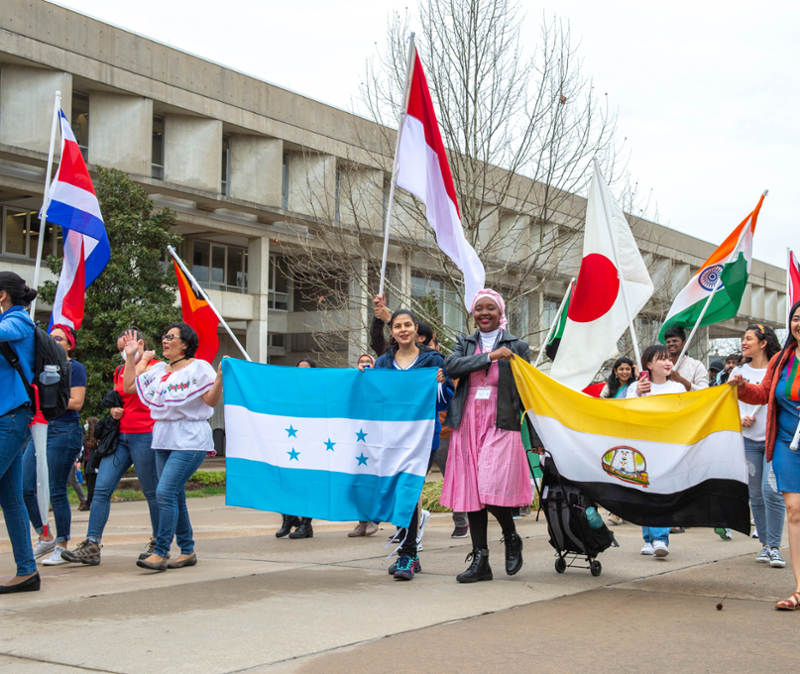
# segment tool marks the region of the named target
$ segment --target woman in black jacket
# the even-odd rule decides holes
[[[444,424],[453,428],[441,500],[442,504],[454,510],[468,512],[473,549],[467,559],[471,561],[470,567],[456,578],[459,582],[468,583],[492,579],[487,538],[488,512],[492,513],[501,525],[505,544],[507,575],[515,575],[522,566],[522,541],[516,531],[511,508],[531,504],[532,494],[527,458],[520,436],[520,425],[523,408],[513,377],[509,361],[516,356],[530,361],[529,345],[506,331],[505,306],[499,293],[487,289],[477,292],[471,310],[478,330],[471,335],[460,335],[444,369],[450,377],[460,380]]]

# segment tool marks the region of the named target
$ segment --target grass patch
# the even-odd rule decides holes
[[[224,487],[226,483],[226,471],[198,471],[192,475],[187,484],[196,484],[206,486],[220,486]]]
[[[191,488],[191,485],[187,484],[186,498],[201,498],[214,496],[225,495],[226,491],[225,486],[214,485],[210,486],[200,486],[196,488]],[[143,492],[133,489],[122,489],[114,491],[111,498],[112,503],[132,501],[142,501],[146,500]],[[68,491],[69,504],[76,505],[80,503],[76,493],[70,488]]]
[[[421,496],[421,508],[433,512],[451,512],[451,509],[445,507],[440,504],[441,492],[442,494],[443,481],[429,481],[424,484]],[[534,512],[538,510],[539,506],[538,499],[534,492],[533,502],[530,509]]]

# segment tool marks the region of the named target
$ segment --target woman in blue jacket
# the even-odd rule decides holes
[[[441,428],[438,413],[447,409],[452,398],[454,389],[453,383],[444,373],[444,359],[439,352],[417,342],[417,321],[412,311],[405,309],[399,309],[392,315],[389,324],[394,343],[375,363],[375,369],[406,370],[422,368],[438,368],[440,379],[444,378],[444,383],[439,385],[437,393],[435,427],[428,467],[429,471],[439,445]],[[417,537],[419,521],[419,507],[417,504],[403,542],[398,551],[398,561],[389,567],[389,573],[399,580],[411,580],[421,569],[417,547]]]
[[[32,551],[28,515],[22,492],[22,462],[23,452],[30,436],[28,427],[32,419],[32,411],[29,397],[24,383],[5,357],[0,356],[0,411],[0,501],[17,568],[17,576],[0,586],[0,594],[40,590],[40,581]],[[0,272],[0,342],[7,343],[18,358],[29,383],[33,380],[35,357],[34,323],[24,309],[37,295],[36,291],[28,287],[24,280],[13,272]]]

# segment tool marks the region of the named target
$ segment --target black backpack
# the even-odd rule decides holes
[[[49,335],[38,327],[34,327],[35,350],[34,377],[33,383],[37,385],[39,392],[40,407],[44,417],[49,421],[65,413],[69,403],[71,384],[71,365],[63,348]],[[14,350],[7,342],[0,342],[0,351],[9,363],[21,377],[31,401],[32,408],[36,408],[35,394],[22,369],[18,356]],[[40,383],[39,377],[44,371],[45,365],[53,365],[59,368],[60,381],[46,386]]]

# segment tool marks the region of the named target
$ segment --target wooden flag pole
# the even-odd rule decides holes
[[[244,356],[247,361],[252,362],[251,358],[232,331],[225,320],[220,314],[206,293],[186,267],[172,246],[166,246],[170,254],[193,285],[205,300],[227,332]]]
[[[415,33],[411,32],[409,41],[408,62],[404,93],[404,102],[400,113],[391,181],[384,230],[384,240],[379,290],[379,295],[383,298],[384,290],[389,242],[390,230],[397,176],[399,166],[398,159],[399,149],[409,100],[411,79],[414,65],[415,49]]]
[[[573,277],[568,285],[568,289],[563,298],[553,322],[541,347],[540,347],[534,367],[538,367],[543,355],[557,324],[560,322],[561,315],[564,309],[568,297],[569,297],[575,282],[575,277]]]
[[[34,273],[33,288],[38,290],[44,241],[46,234],[47,212],[49,205],[49,195],[51,183],[52,168],[54,159],[56,132],[58,127],[61,99],[61,92],[56,90],[55,95],[53,115],[44,190],[42,213],[40,221],[40,227]],[[30,304],[30,315],[33,320],[36,306],[36,298]]]

